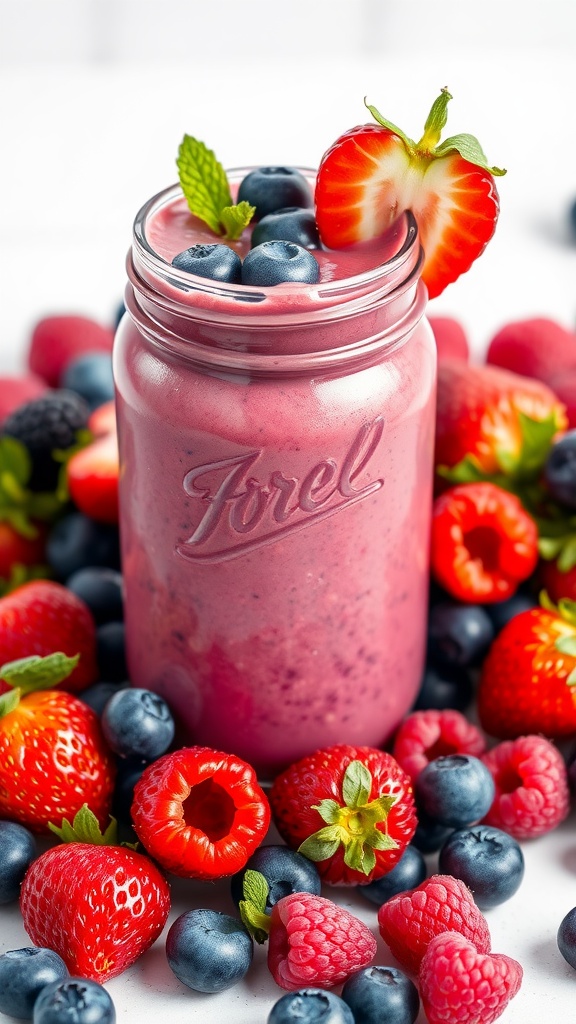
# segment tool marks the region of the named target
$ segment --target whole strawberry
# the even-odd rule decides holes
[[[339,745],[319,750],[295,763],[275,779],[269,795],[275,824],[286,843],[317,863],[322,880],[331,884],[364,884],[387,873],[395,866],[415,832],[416,822],[411,781],[391,755],[375,748]]]
[[[0,599],[0,665],[15,660],[33,655],[43,656],[58,651],[70,656],[79,655],[75,669],[65,681],[65,689],[74,692],[79,692],[97,679],[96,654],[96,630],[93,618],[85,602],[59,583],[47,580],[38,580],[24,584]],[[7,688],[0,683],[0,694]]]
[[[135,787],[131,813],[135,831],[146,850],[168,871],[179,876],[211,880],[232,875],[243,868],[251,855],[264,839],[270,822],[270,809],[267,798],[259,785],[253,768],[237,756],[200,746],[194,746],[167,753],[145,768]]]
[[[503,170],[489,166],[477,140],[469,135],[454,136],[439,143],[447,118],[447,105],[452,97],[447,89],[443,89],[430,110],[421,139],[416,143],[380,114],[375,107],[366,105],[377,123],[357,126],[338,138],[321,160],[315,193],[316,217],[321,239],[327,247],[336,249],[382,237],[404,210],[411,210],[416,220],[425,255],[422,277],[432,298],[463,273],[482,252],[494,233],[499,211],[499,202],[494,176],[505,174]]]
[[[2,666],[0,677],[9,687],[0,697],[0,817],[17,821],[38,832],[47,832],[49,823],[73,816],[86,803],[101,823],[107,819],[111,803],[115,772],[114,759],[104,741],[98,717],[90,707],[72,694],[53,688],[72,671],[77,661],[59,652],[43,658],[34,656]]]
[[[71,974],[102,983],[125,970],[156,940],[165,925],[170,907],[169,885],[157,867],[143,854],[116,844],[114,821],[102,836],[95,818],[86,808],[75,817],[72,827],[66,820],[60,829],[53,829],[64,841],[64,845],[52,847],[34,861],[25,876],[21,889],[20,904],[25,928],[34,945],[48,947],[61,955]]]
[[[417,973],[424,955],[432,939],[446,931],[454,931],[471,941],[479,952],[485,953],[490,950],[490,934],[486,920],[474,902],[472,894],[462,881],[450,875],[431,875],[418,887],[392,897],[379,908],[378,921],[381,935],[400,964],[408,971]]]
[[[557,608],[544,598],[546,607],[537,607],[523,612],[513,617],[495,639],[484,662],[478,692],[478,712],[481,724],[486,732],[501,739],[517,737],[529,733],[540,733],[552,738],[570,735],[576,731],[576,603],[561,599]]]
[[[450,469],[450,482],[461,483],[490,478],[497,482],[500,476],[516,479],[534,478],[543,465],[555,435],[566,427],[567,423],[564,407],[546,384],[493,366],[483,365],[468,365],[461,361],[448,360],[439,364],[435,462],[437,468]]]
[[[509,1002],[517,993],[521,985],[523,973],[521,964],[506,955],[480,952],[474,944],[456,932],[447,931],[431,940],[420,967],[419,980],[420,991],[427,1020],[431,1024],[492,1024],[503,1012]]]

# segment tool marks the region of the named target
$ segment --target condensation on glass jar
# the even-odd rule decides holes
[[[162,693],[178,718],[181,740],[235,753],[254,765],[264,778],[314,749],[342,742],[376,746],[385,742],[414,701],[421,679],[425,644],[433,450],[436,352],[432,334],[424,316],[426,293],[419,279],[422,256],[413,217],[405,213],[397,249],[383,265],[355,276],[313,285],[284,285],[266,289],[216,283],[177,271],[151,247],[149,227],[175,202],[180,190],[172,187],[149,202],[138,215],[128,264],[127,315],[117,335],[114,356],[121,466],[120,502],[128,664],[132,684]]]

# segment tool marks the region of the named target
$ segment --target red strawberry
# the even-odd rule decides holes
[[[411,210],[416,218],[425,255],[422,277],[432,298],[463,273],[482,252],[494,232],[499,210],[499,201],[493,175],[506,172],[489,166],[476,139],[468,135],[454,136],[439,145],[441,132],[446,123],[450,93],[444,88],[430,110],[422,138],[416,144],[371,106],[367,106],[378,123],[353,128],[338,139],[322,158],[318,174],[315,196],[317,223],[322,241],[328,248],[337,249],[380,238],[404,210]]]
[[[560,371],[555,375],[550,377],[549,385],[556,395],[559,401],[565,405],[568,427],[572,429],[576,428],[576,367],[568,366],[564,371]]]
[[[73,315],[59,315],[45,318],[36,324],[32,336],[28,356],[28,365],[31,371],[39,376],[53,387],[58,387],[64,371],[71,360],[79,355],[93,351],[102,351],[111,352],[114,335],[113,329],[83,316]]]
[[[502,1013],[509,1002],[520,989],[523,973],[521,964],[506,955],[479,952],[473,944],[457,932],[447,931],[431,940],[420,967],[419,984],[424,1010],[429,1024],[492,1024]]]
[[[555,828],[566,818],[570,810],[570,793],[567,767],[561,754],[551,742],[541,735],[524,735],[498,744],[482,756],[482,760],[491,772],[495,786],[495,796],[491,807],[484,819],[485,823],[504,831],[520,841],[543,835]]]
[[[438,360],[451,359],[461,360],[467,364],[470,354],[468,340],[465,330],[459,321],[451,317],[445,317],[428,315],[428,319],[435,338],[438,356]]]
[[[47,389],[46,382],[34,374],[25,374],[27,375],[0,376],[0,426],[2,426],[7,417],[20,406],[44,394]]]
[[[517,497],[488,482],[459,485],[449,489],[434,501],[431,540],[431,572],[436,581],[451,595],[461,601],[486,603],[502,601],[512,596],[520,583],[531,575],[538,563],[538,532],[534,520],[526,513]]]
[[[395,736],[392,753],[405,772],[415,781],[421,770],[437,757],[459,753],[472,755],[477,757],[484,752],[486,744],[482,733],[457,710],[449,709],[441,710],[429,709],[413,712],[405,717]]]
[[[368,966],[376,955],[376,940],[367,926],[357,918],[328,899],[308,893],[294,893],[280,899],[273,907],[270,918],[268,965],[275,982],[284,989],[293,990],[308,986],[333,987],[343,982],[352,974]]]
[[[410,972],[416,974],[428,946],[433,938],[449,930],[457,932],[473,943],[479,952],[486,953],[490,951],[490,936],[487,922],[474,902],[471,892],[462,881],[451,875],[431,875],[418,887],[394,896],[381,906],[378,912],[378,920],[381,935],[400,964]]]
[[[534,318],[507,324],[498,331],[489,344],[486,356],[486,362],[519,374],[540,380],[550,384],[555,375],[562,376],[568,368],[576,368],[576,334],[549,318]]]
[[[71,457],[67,465],[67,478],[70,497],[78,509],[87,516],[100,522],[115,524],[119,519],[118,498],[119,464],[118,444],[116,434],[109,434],[97,439]]]
[[[339,745],[317,751],[293,764],[275,779],[269,795],[275,824],[286,843],[317,863],[322,880],[331,884],[364,884],[391,871],[415,832],[416,822],[411,781],[391,755],[375,748]]]
[[[165,925],[170,907],[169,886],[157,867],[144,855],[116,844],[113,824],[101,837],[94,819],[81,810],[70,827],[67,821],[58,832],[66,840],[65,845],[52,847],[32,863],[22,883],[20,903],[26,931],[35,945],[52,949],[62,957],[71,973],[101,983],[125,970],[156,940]]]
[[[0,676],[11,685],[0,698],[0,817],[18,821],[36,831],[47,831],[49,822],[59,821],[65,816],[73,817],[84,804],[88,804],[100,822],[106,821],[110,808],[115,771],[114,760],[103,738],[98,717],[93,710],[73,695],[52,687],[68,675],[77,661],[58,653],[41,659],[32,657],[0,667]]]
[[[563,599],[567,599],[576,603],[576,563],[564,570],[557,559],[551,561],[542,561],[539,574],[542,586],[551,600],[556,604]]]
[[[28,567],[45,563],[45,555],[46,527],[42,524],[34,524],[33,528],[34,536],[24,536],[8,522],[0,520],[0,578],[9,580],[16,565]]]
[[[437,467],[459,468],[449,476],[452,482],[467,482],[487,476],[523,477],[537,474],[544,462],[554,437],[566,427],[565,409],[548,386],[538,381],[491,366],[466,365],[461,361],[450,360],[440,363],[438,370],[438,386],[435,463]]]
[[[569,735],[576,731],[576,605],[568,601],[561,601],[558,610],[551,604],[521,612],[509,621],[493,642],[483,666],[478,692],[478,712],[481,723],[486,732],[499,738],[512,738],[528,733],[541,733],[551,738]]]
[[[178,876],[211,879],[232,875],[244,867],[249,857],[263,840],[270,822],[270,810],[267,798],[258,784],[253,768],[235,755],[219,752],[207,747],[195,746],[166,754],[147,767],[136,784],[131,812],[135,831],[146,850],[168,871]]]
[[[70,656],[79,655],[79,662],[70,677],[65,680],[64,688],[73,692],[80,691],[97,679],[95,623],[86,603],[61,584],[46,580],[38,580],[26,583],[0,599],[0,665],[14,660],[32,655],[46,655],[58,650]],[[0,683],[0,694],[7,688]]]
[[[88,422],[88,428],[96,438],[111,434],[116,434],[117,430],[116,410],[115,401],[111,400],[95,408],[90,415]]]

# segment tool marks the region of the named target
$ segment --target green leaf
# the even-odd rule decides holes
[[[316,862],[327,860],[334,855],[343,841],[347,839],[345,831],[342,827],[335,825],[324,827],[306,839],[298,848],[298,852]]]
[[[576,668],[574,668],[568,677],[566,681],[567,685],[571,686],[576,686]]]
[[[435,157],[441,157],[446,156],[453,152],[457,152],[466,160],[496,176],[503,176],[508,172],[504,169],[489,165],[487,159],[479,142],[473,135],[464,133],[455,135],[446,139],[435,149]]]
[[[0,475],[7,474],[12,477],[15,482],[23,487],[27,484],[31,474],[32,467],[30,455],[26,447],[19,441],[9,436],[2,436],[0,439]]]
[[[441,465],[436,467],[437,474],[452,484],[471,483],[490,481],[493,479],[482,470],[474,456],[468,455],[458,463],[452,467]]]
[[[558,570],[562,573],[568,573],[576,564],[576,535],[572,535],[567,538],[563,544],[558,558],[557,565]]]
[[[372,849],[382,851],[394,849],[398,848],[399,843],[388,834],[378,829],[375,829],[366,835],[365,841]]]
[[[20,691],[17,687],[16,689],[12,689],[0,695],[0,718],[4,717],[13,711],[17,707],[20,702],[20,698],[21,696]]]
[[[243,880],[243,897],[261,912],[265,912],[269,893],[269,887],[265,876],[260,872],[250,869],[245,872]]]
[[[374,868],[376,864],[376,858],[372,849],[365,846],[362,840],[353,840],[346,846],[344,854],[344,863],[350,868],[368,875]]]
[[[576,657],[576,636],[569,636],[565,635],[557,638],[554,644],[555,649],[564,654],[574,657]]]
[[[370,796],[372,785],[372,777],[370,771],[363,762],[356,760],[350,763],[346,769],[343,780],[342,789],[343,800],[348,808],[357,808],[366,804]]]
[[[406,135],[403,131],[390,121],[384,118],[375,106],[368,104],[365,97],[364,104],[378,123],[390,131],[402,140],[409,151],[414,151],[416,146],[415,142]]]
[[[78,842],[101,846],[108,845],[117,845],[117,822],[113,817],[103,834],[101,830],[97,818],[85,803],[76,814],[71,825],[67,819],[63,819],[60,827],[49,822],[49,829],[65,843]]]
[[[548,454],[552,446],[552,442],[558,431],[558,426],[555,413],[551,414],[543,420],[538,420],[528,416],[520,411],[517,414],[521,432],[522,440],[520,463],[520,468],[524,477],[537,475],[545,463]]]
[[[342,814],[342,807],[335,800],[329,799],[323,799],[319,805],[312,805],[313,809],[317,810],[323,820],[328,824],[337,824],[340,822]]]
[[[23,695],[40,690],[50,689],[56,686],[70,675],[79,662],[79,654],[70,657],[61,652],[56,652],[43,657],[36,655],[23,658],[4,664],[0,669],[0,678],[13,687],[18,687]]]
[[[268,936],[270,925],[269,915],[266,913],[267,899],[269,892],[269,887],[265,877],[260,872],[248,869],[243,877],[243,893],[244,899],[239,902],[239,909],[242,921],[253,938],[260,944],[264,943]]]
[[[180,183],[191,213],[206,223],[210,229],[218,235],[222,235],[221,214],[223,209],[232,205],[232,198],[224,169],[217,159],[213,151],[208,149],[204,143],[186,134],[180,144],[177,161]]]
[[[555,538],[545,537],[540,537],[538,541],[538,548],[540,556],[545,560],[555,560],[558,556],[563,547],[564,542],[562,537]]]
[[[220,222],[224,229],[225,237],[229,240],[234,240],[238,239],[251,220],[255,212],[256,208],[244,201],[236,205],[226,206],[220,210]]]

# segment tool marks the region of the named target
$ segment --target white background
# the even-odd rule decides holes
[[[496,236],[474,268],[434,301],[432,312],[458,315],[468,330],[476,358],[480,358],[492,333],[506,321],[536,315],[553,317],[571,328],[576,324],[576,248],[567,230],[566,211],[576,195],[576,3],[443,0],[285,0],[17,0],[0,0],[0,373],[23,367],[31,328],[38,317],[55,312],[81,312],[110,322],[123,291],[125,258],[134,213],[150,195],[175,180],[175,156],[184,131],[203,139],[227,166],[266,163],[315,164],[340,132],[367,119],[363,96],[417,138],[432,100],[446,84],[453,95],[447,131],[477,133],[491,162],[509,169],[499,184],[502,212]],[[561,919],[576,902],[576,836],[573,819],[553,836],[525,845],[527,879],[514,900],[489,914],[494,949],[518,958],[525,968],[525,986],[501,1019],[507,1024],[537,1024],[554,1019],[572,1021],[576,977],[557,953],[555,935]],[[188,993],[172,978],[165,963],[161,941],[128,974],[110,984],[120,1022],[136,1024],[167,1014],[175,1024],[184,1024],[195,1011],[204,1024],[264,1024],[271,1003],[279,995],[261,962],[245,986],[211,1000]],[[0,951],[27,943],[16,908],[0,909]],[[174,915],[204,898],[195,885],[178,885]],[[346,899],[375,926],[375,918],[353,894]],[[210,890],[205,900],[219,899],[218,891]]]

